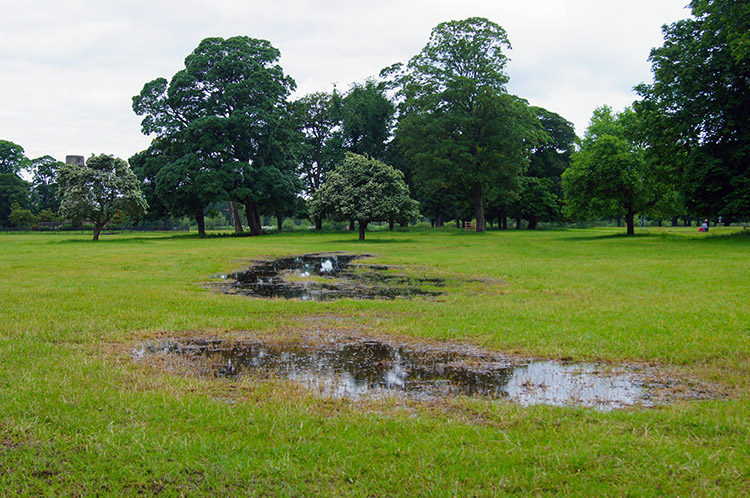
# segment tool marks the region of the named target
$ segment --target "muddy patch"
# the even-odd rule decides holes
[[[407,298],[418,296],[435,296],[440,294],[438,288],[444,285],[443,280],[435,278],[424,278],[405,274],[399,268],[390,266],[353,263],[358,259],[371,256],[336,253],[324,253],[286,257],[268,261],[257,261],[247,270],[219,276],[225,281],[211,286],[223,292],[263,298],[280,297],[278,298],[320,301],[346,298],[361,299],[384,299]]]
[[[259,379],[272,377],[289,379],[324,397],[357,399],[387,396],[418,400],[433,400],[459,396],[473,396],[515,402],[523,405],[586,406],[605,411],[633,406],[651,406],[680,399],[702,399],[719,397],[715,390],[684,379],[668,378],[651,368],[587,363],[575,363],[514,357],[465,346],[441,346],[411,343],[398,343],[367,337],[322,341],[303,338],[302,342],[270,343],[252,339],[230,341],[218,339],[164,339],[139,345],[133,353],[136,360],[147,363],[160,361],[179,366],[181,371],[219,378],[234,378],[248,376]]]

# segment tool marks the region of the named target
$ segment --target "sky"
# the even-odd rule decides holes
[[[160,76],[169,79],[184,66],[184,59],[205,37],[243,35],[267,40],[282,52],[280,65],[298,83],[293,99],[314,91],[346,90],[351,83],[364,81],[395,62],[406,62],[424,47],[433,27],[444,21],[484,17],[504,27],[511,42],[508,91],[574,122],[577,134],[582,135],[595,108],[606,104],[619,111],[638,98],[631,88],[642,82],[652,82],[649,50],[663,44],[661,26],[689,17],[688,0],[355,0],[127,0],[0,0],[0,138],[21,145],[30,159],[46,155],[64,161],[66,155],[111,154],[126,159],[147,147],[151,139],[140,132],[140,118],[131,111],[132,99],[146,83]]]

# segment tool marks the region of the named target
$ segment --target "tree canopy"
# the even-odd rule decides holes
[[[0,173],[18,174],[22,169],[26,169],[28,166],[28,160],[25,155],[23,147],[7,140],[0,140]]]
[[[484,203],[486,195],[494,189],[498,192],[519,189],[518,179],[528,163],[529,139],[541,130],[535,117],[524,100],[507,94],[505,88],[508,78],[504,70],[507,60],[502,50],[510,47],[506,32],[499,25],[483,18],[470,18],[465,20],[442,23],[433,29],[429,42],[404,68],[398,65],[384,70],[383,75],[391,77],[401,99],[397,142],[407,160],[412,163],[415,184],[429,185],[434,193],[448,189],[472,200],[477,231],[485,231]]]
[[[696,215],[734,217],[750,215],[750,83],[750,8],[746,2],[734,0],[692,0],[691,5],[693,17],[664,27],[664,45],[652,50],[650,58],[654,75],[654,83],[636,88],[645,100],[638,105],[639,110],[649,122],[649,145],[660,153],[661,161],[672,166],[674,180],[689,209]]]
[[[319,190],[315,192],[310,202],[310,211],[313,216],[327,217],[336,221],[356,220],[359,228],[359,239],[364,241],[367,225],[371,222],[396,220],[398,221],[415,219],[419,215],[417,202],[410,198],[408,189],[403,179],[403,173],[380,161],[353,153],[347,153],[344,162],[329,173],[327,180]]]
[[[174,192],[189,184],[189,195],[173,197],[166,205],[174,212],[190,210],[199,218],[209,201],[230,200],[244,203],[252,235],[261,234],[258,203],[268,194],[258,189],[269,181],[262,176],[274,167],[273,176],[286,175],[289,180],[281,183],[299,190],[299,183],[294,180],[299,142],[286,100],[296,85],[277,63],[281,53],[267,41],[242,36],[227,38],[206,38],[185,60],[185,68],[177,72],[169,82],[162,77],[146,84],[140,94],[132,99],[135,113],[143,116],[142,131],[147,134],[156,134],[158,139],[147,156],[157,157],[167,171],[163,174],[156,174],[157,190]]]
[[[658,180],[654,164],[646,159],[644,147],[633,138],[637,116],[631,108],[616,115],[610,107],[604,106],[596,109],[584,136],[580,151],[574,155],[572,165],[562,175],[567,214],[574,218],[593,216],[626,216],[627,235],[634,235],[634,215],[655,204],[657,200]]]
[[[148,206],[141,192],[138,179],[124,160],[104,154],[97,156],[91,156],[83,167],[72,163],[62,165],[58,171],[58,184],[62,200],[60,210],[63,215],[72,218],[86,218],[94,224],[93,240],[97,241],[102,228],[118,214],[134,217],[142,216],[147,211]]]

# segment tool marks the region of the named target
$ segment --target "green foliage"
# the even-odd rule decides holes
[[[227,38],[206,38],[185,60],[185,68],[174,75],[169,83],[163,77],[147,83],[139,95],[133,98],[133,111],[143,116],[142,131],[147,134],[156,134],[158,139],[139,162],[138,169],[147,175],[142,180],[155,182],[155,190],[159,196],[169,195],[162,201],[173,215],[194,214],[198,222],[199,232],[204,233],[203,212],[210,203],[221,200],[232,200],[245,204],[252,235],[260,233],[258,204],[276,197],[280,188],[290,188],[292,192],[283,192],[289,197],[295,196],[302,188],[295,174],[300,141],[286,99],[296,85],[277,63],[281,53],[267,41],[243,36]],[[273,184],[273,191],[263,189]]]
[[[377,160],[352,153],[347,153],[344,163],[332,171],[323,185],[313,196],[309,204],[309,211],[313,218],[329,218],[335,221],[345,221],[354,220],[358,222],[360,240],[364,239],[365,230],[369,222],[413,220],[419,216],[417,202],[410,198],[408,188],[404,182],[402,173],[394,168]]]
[[[94,224],[94,240],[97,240],[102,228],[120,214],[136,218],[146,213],[148,206],[141,192],[138,179],[124,160],[103,154],[98,156],[92,155],[86,162],[85,166],[79,166],[71,163],[61,166],[58,170],[58,179],[59,191],[62,199],[60,211],[63,216],[75,219],[86,218]]]
[[[25,155],[23,147],[7,140],[0,140],[0,174],[17,174],[22,170],[28,168],[28,160]]]
[[[336,91],[332,93],[320,92],[305,95],[294,103],[295,117],[304,137],[304,147],[300,156],[300,175],[305,183],[306,193],[311,194],[320,188],[325,180],[327,172],[343,160],[344,152],[341,134],[339,127],[341,119],[340,115],[341,99]]]
[[[450,190],[473,202],[478,231],[485,231],[484,196],[509,197],[519,188],[518,178],[528,163],[528,146],[541,131],[538,121],[524,100],[505,94],[505,84],[509,80],[503,69],[507,61],[502,49],[510,47],[505,31],[498,25],[481,17],[443,23],[434,28],[428,43],[419,54],[410,60],[406,68],[395,66],[382,72],[392,77],[402,99],[397,134],[398,147],[411,167],[414,185],[424,185],[427,189],[417,194],[421,199],[432,198]],[[435,200],[428,203],[437,208]]]
[[[39,220],[39,217],[35,215],[30,209],[22,208],[18,202],[14,202],[11,206],[11,212],[9,216],[9,221],[15,226],[22,228],[29,228]]]
[[[562,174],[566,214],[572,218],[584,218],[590,216],[618,216],[625,215],[628,235],[634,235],[634,215],[654,205],[657,199],[658,183],[654,164],[646,160],[644,148],[633,138],[638,116],[630,109],[615,115],[611,108],[605,106],[596,109],[584,137],[580,152],[574,155],[572,166]]]
[[[674,181],[689,210],[702,216],[720,214],[726,217],[740,217],[750,215],[750,174],[747,165],[750,160],[750,74],[750,10],[747,3],[734,0],[693,0],[691,4],[693,17],[664,27],[664,45],[652,50],[650,58],[654,75],[654,83],[637,87],[644,100],[641,106],[650,123],[648,140],[651,146],[661,152],[660,160],[672,168]]]
[[[31,208],[31,203],[29,194],[30,188],[29,183],[25,181],[17,175],[12,173],[0,173],[0,226],[8,226],[12,203],[17,203],[22,207],[27,209]]]
[[[32,198],[36,209],[41,211],[47,209],[54,211],[58,210],[60,206],[60,200],[57,193],[58,187],[56,179],[57,171],[63,163],[47,155],[42,157],[36,158],[30,161],[29,168],[33,174],[32,185]]]
[[[344,148],[348,151],[380,160],[384,159],[386,145],[391,134],[392,123],[395,112],[395,105],[386,97],[384,87],[369,79],[363,84],[353,84],[341,102],[341,128]]]
[[[559,115],[542,108],[535,107],[531,109],[538,118],[544,133],[536,133],[537,141],[533,147],[528,168],[521,181],[521,187],[519,191],[506,195],[494,200],[491,204],[497,212],[508,211],[518,219],[527,219],[529,229],[535,229],[539,221],[551,222],[562,218],[562,173],[570,166],[576,138],[573,125]]]

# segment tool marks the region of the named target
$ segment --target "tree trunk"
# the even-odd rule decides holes
[[[438,215],[436,218],[435,222],[435,226],[438,227],[443,227],[444,225],[444,223],[442,215]]]
[[[538,217],[533,215],[529,215],[528,225],[528,229],[530,230],[534,230],[537,228],[538,222]]]
[[[662,227],[663,226],[662,221],[662,220],[660,217],[658,220],[658,227]]]
[[[507,211],[505,207],[504,207],[500,209],[499,215],[499,219],[498,224],[499,224],[499,228],[503,230],[507,230],[508,226],[507,221]]]
[[[354,231],[355,229],[355,220],[351,219],[349,223],[349,229],[350,231]]]
[[[393,231],[395,227],[395,221],[392,217],[389,221],[389,231]]]
[[[479,182],[473,185],[472,196],[474,205],[474,209],[476,221],[476,232],[486,232],[486,222],[484,212],[483,203],[482,186]]]
[[[359,231],[359,240],[365,240],[365,231],[368,223],[360,220],[358,223]]]
[[[401,221],[400,223],[400,227],[403,228],[408,228],[408,221]]]
[[[516,227],[514,227],[518,230],[520,230],[522,226],[522,220],[519,216],[517,219],[516,217]]]
[[[618,216],[617,219],[617,226],[618,228],[622,226],[621,219],[622,218]]]
[[[281,215],[277,214],[276,216],[277,220],[277,226],[278,232],[281,232],[283,227],[283,218]]]
[[[462,220],[459,218],[457,218],[456,221],[456,227],[457,229],[461,229],[462,227]]]
[[[678,226],[678,217],[673,217],[671,221],[671,226],[674,227]]]
[[[435,228],[435,220],[433,219],[430,220],[431,226],[431,228]]]
[[[634,232],[634,211],[630,209],[629,208],[626,215],[627,235],[632,237],[635,233]]]
[[[94,225],[93,234],[93,241],[98,241],[100,233],[103,227],[97,224]]]
[[[318,231],[322,230],[322,224],[323,222],[322,217],[314,220],[315,222],[315,230],[319,230]]]
[[[250,228],[250,236],[257,236],[262,234],[262,230],[258,208],[257,203],[253,200],[245,202],[247,220]]]
[[[235,233],[243,233],[243,228],[241,220],[237,206],[234,201],[229,201],[229,208],[231,213],[232,219],[234,226]]]
[[[202,208],[195,211],[195,217],[197,225],[198,231],[199,236],[206,236],[204,214]]]

